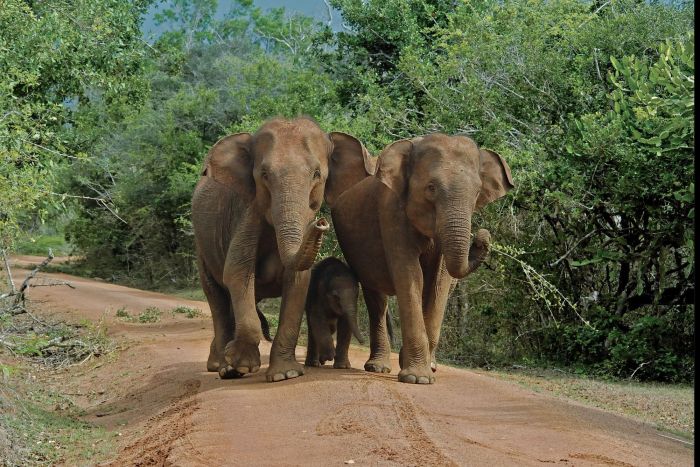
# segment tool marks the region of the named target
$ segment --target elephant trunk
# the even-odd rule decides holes
[[[299,249],[292,262],[292,267],[298,271],[303,271],[308,269],[312,266],[321,246],[323,239],[323,234],[329,229],[329,225],[325,218],[320,218],[313,221],[307,226]]]
[[[450,275],[455,278],[460,279],[466,276],[470,271],[470,261],[471,213],[457,208],[447,209],[444,218],[440,223],[442,227],[439,231],[438,236],[438,240],[444,256],[447,270]]]
[[[479,229],[471,246],[469,254],[469,269],[467,274],[474,272],[482,263],[488,255],[490,248],[490,242],[491,238],[490,233],[487,229]]]
[[[277,180],[276,195],[272,198],[271,211],[280,259],[285,269],[297,271],[302,271],[310,268],[320,248],[323,234],[330,227],[325,219],[313,220],[313,215],[306,205],[309,195],[306,187],[289,178]],[[307,226],[308,219],[312,220]]]
[[[357,322],[357,307],[353,305],[346,313],[346,318],[352,333],[355,337],[359,343],[364,344],[364,339],[359,329]]]
[[[322,241],[324,232],[329,229],[329,224],[323,217],[310,223],[303,229],[302,224],[298,219],[291,219],[286,222],[281,222],[277,234],[278,249],[280,254],[281,261],[285,268],[297,271],[303,271],[309,269],[312,265],[320,248]]]

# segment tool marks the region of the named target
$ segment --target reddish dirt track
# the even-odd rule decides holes
[[[441,366],[434,386],[397,383],[398,360],[394,359],[392,375],[376,375],[360,370],[368,354],[364,348],[353,348],[350,357],[354,369],[310,368],[301,378],[275,383],[266,383],[264,374],[271,344],[261,343],[263,368],[256,374],[237,380],[220,380],[216,374],[204,372],[212,331],[207,304],[60,274],[41,274],[37,277],[72,281],[75,291],[66,287],[34,287],[28,294],[31,300],[42,302],[45,313],[68,320],[104,320],[111,336],[127,346],[115,359],[106,358],[56,378],[86,410],[86,420],[124,434],[119,438],[119,452],[112,465],[223,465],[260,466],[342,465],[350,460],[359,465],[530,465],[557,464],[571,466],[604,465],[693,465],[693,448],[665,437],[648,425],[545,395],[482,374]],[[200,308],[206,316],[192,319],[167,314],[156,324],[127,324],[116,319],[113,312],[124,305],[133,313],[153,305],[165,311],[181,304]],[[42,258],[18,257],[14,263],[38,263]],[[15,280],[21,280],[27,271],[15,270]],[[304,349],[298,348],[297,358],[303,362]]]

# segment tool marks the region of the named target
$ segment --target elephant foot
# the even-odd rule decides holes
[[[352,368],[348,359],[346,358],[344,359],[338,359],[334,360],[333,367],[333,368],[338,369],[348,369]]]
[[[319,355],[319,360],[322,365],[335,359],[335,353],[333,352],[329,352],[327,353],[323,353]]]
[[[244,375],[233,368],[233,367],[223,362],[219,367],[218,371],[220,379],[235,379],[240,378]]]
[[[298,377],[304,374],[304,366],[295,361],[281,361],[279,362],[271,363],[266,373],[266,380],[269,382],[275,382]]]
[[[425,368],[411,367],[404,368],[399,372],[398,379],[400,382],[414,384],[431,384],[435,382],[435,377],[432,373],[432,370],[429,366]]]
[[[322,366],[318,359],[311,359],[307,358],[304,365],[308,367],[318,367]]]
[[[391,368],[388,361],[383,360],[379,359],[370,359],[364,364],[364,369],[369,372],[380,373],[391,373]]]
[[[219,354],[216,350],[215,340],[212,340],[210,347],[210,351],[207,362],[207,371],[212,372],[218,372],[220,365],[220,361],[221,359]]]
[[[214,354],[210,354],[207,361],[207,371],[210,372],[218,372],[219,370],[220,364],[218,359],[216,355]]]
[[[226,370],[228,374],[229,368],[241,375],[257,372],[261,367],[260,354],[258,344],[244,343],[238,339],[234,339],[227,344],[224,351],[224,357],[227,364],[224,369],[223,366],[219,371],[221,376],[222,370]]]

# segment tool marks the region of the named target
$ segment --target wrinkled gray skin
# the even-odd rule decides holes
[[[360,343],[364,342],[357,325],[357,304],[359,289],[358,280],[349,268],[337,258],[329,257],[319,262],[312,268],[306,304],[306,310],[308,329],[308,337],[307,354],[305,365],[318,367],[333,359],[333,368],[351,368],[348,356],[348,350],[352,333]],[[336,344],[334,349],[333,335],[337,331]]]
[[[324,198],[331,204],[336,195],[366,176],[366,151],[354,137],[341,133],[326,134],[311,119],[299,118],[294,120],[276,119],[268,121],[255,134],[241,133],[227,136],[216,143],[209,152],[192,200],[192,218],[200,279],[212,312],[214,335],[207,364],[208,371],[217,371],[222,378],[231,378],[258,371],[261,364],[258,346],[262,336],[261,324],[256,311],[256,303],[263,298],[281,296],[280,323],[272,346],[267,381],[277,381],[302,375],[304,367],[296,361],[294,353],[304,308],[309,278],[309,272],[328,226],[324,219],[314,219]]]
[[[463,278],[478,268],[489,252],[490,233],[480,228],[472,240],[471,219],[474,212],[505,195],[513,186],[509,167],[503,158],[495,152],[481,148],[469,137],[434,134],[419,138],[398,141],[386,147],[379,157],[375,175],[363,179],[340,195],[331,210],[336,234],[345,258],[360,280],[370,319],[370,358],[365,364],[365,370],[375,372],[390,372],[390,349],[385,324],[388,295],[396,295],[402,334],[399,382],[428,384],[434,382],[435,358],[446,303],[453,280]]]

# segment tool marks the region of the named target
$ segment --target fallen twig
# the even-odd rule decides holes
[[[32,287],[59,286],[63,285],[67,286],[72,289],[73,289],[77,288],[69,282],[67,281],[55,281],[51,282],[36,284],[30,284],[29,287]]]
[[[652,362],[648,361],[646,362],[644,362],[637,367],[633,372],[628,379],[631,380],[632,380],[634,376],[637,372],[639,370],[644,366]]]

